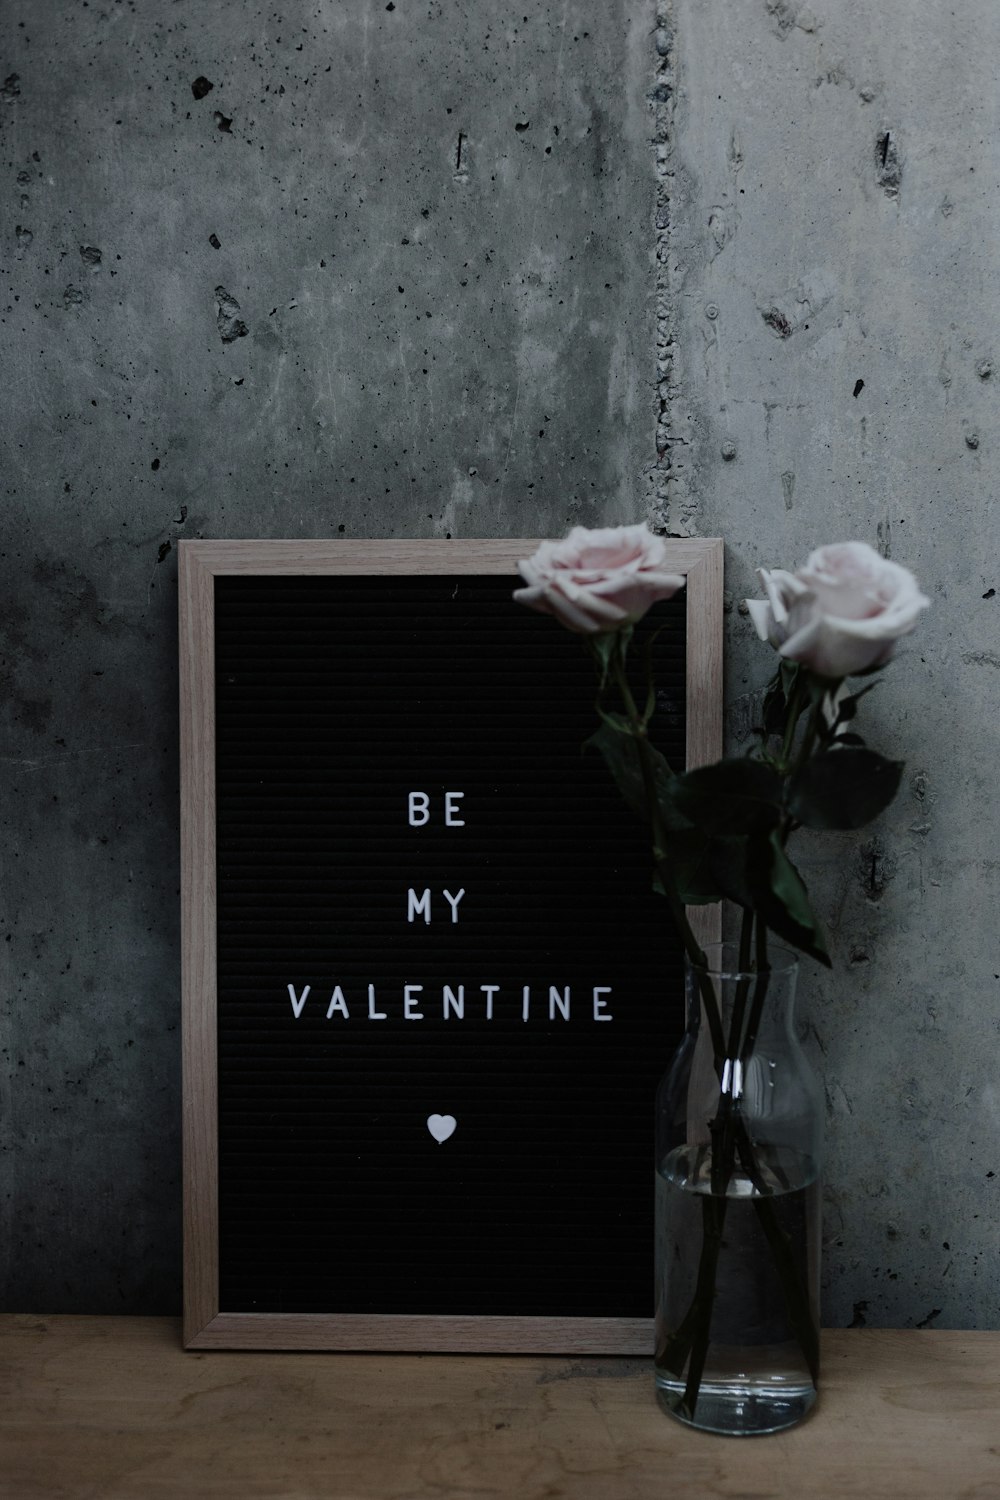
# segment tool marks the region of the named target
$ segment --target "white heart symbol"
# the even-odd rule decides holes
[[[446,1115],[433,1114],[428,1117],[426,1122],[428,1130],[434,1139],[440,1144],[449,1139],[457,1127],[457,1121],[452,1115]]]

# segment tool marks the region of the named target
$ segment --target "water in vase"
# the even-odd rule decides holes
[[[738,1162],[723,1197],[712,1194],[712,1148],[683,1146],[669,1153],[656,1173],[656,1379],[658,1399],[673,1415],[698,1427],[736,1435],[776,1431],[799,1421],[816,1400],[820,1227],[820,1193],[816,1174],[804,1157],[787,1149],[758,1147],[753,1167],[756,1184]]]

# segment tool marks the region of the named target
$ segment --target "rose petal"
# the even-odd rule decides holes
[[[750,615],[760,639],[766,642],[769,638],[769,630],[772,618],[771,607],[767,600],[756,600],[746,599],[746,604]]]
[[[542,541],[531,558],[519,561],[518,569],[529,588],[515,591],[515,600],[557,617],[572,630],[590,633],[621,628],[627,621],[639,619],[657,600],[669,598],[685,585],[683,577],[663,571],[667,545],[644,525],[590,530],[577,526],[560,542]]]

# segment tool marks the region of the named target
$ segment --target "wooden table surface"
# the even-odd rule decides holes
[[[656,1407],[649,1360],[601,1358],[183,1352],[173,1319],[0,1316],[0,1495],[5,1500],[195,1500],[236,1497],[240,1500],[490,1500],[495,1497],[536,1500],[744,1500],[902,1497],[908,1500],[1000,1500],[1000,1333],[851,1330],[824,1333],[822,1395],[813,1415],[797,1429],[763,1439],[725,1439],[688,1431]]]

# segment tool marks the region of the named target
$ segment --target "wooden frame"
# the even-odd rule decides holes
[[[214,579],[223,574],[515,574],[517,561],[536,550],[538,539],[460,541],[376,540],[359,541],[287,540],[183,541],[179,543],[183,1080],[184,1343],[189,1349],[346,1349],[481,1352],[648,1353],[651,1345],[651,1320],[624,1318],[467,1317],[356,1314],[221,1313],[219,1307],[218,1121],[217,1116],[215,780]],[[669,540],[666,568],[687,578],[687,762],[690,767],[717,759],[722,754],[722,606],[723,542],[719,539]],[[718,908],[697,908],[691,914],[703,943],[719,939]]]

